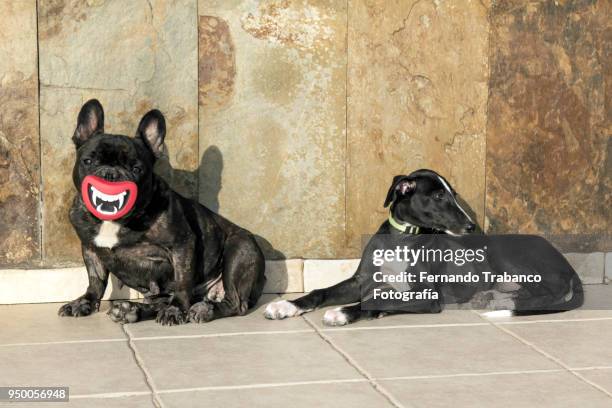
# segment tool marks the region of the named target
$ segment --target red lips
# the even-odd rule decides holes
[[[93,215],[102,220],[115,220],[120,218],[127,214],[133,207],[135,203],[137,195],[137,186],[134,182],[128,181],[111,182],[96,176],[88,175],[83,180],[81,187],[81,192],[82,198],[87,208]]]

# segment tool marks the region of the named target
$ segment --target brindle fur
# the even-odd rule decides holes
[[[108,281],[109,272],[113,274],[124,284],[142,293],[145,298],[144,303],[128,302],[115,302],[109,312],[112,319],[119,322],[131,322],[155,316],[160,324],[179,324],[187,321],[202,322],[233,315],[242,315],[257,302],[265,282],[265,264],[263,255],[252,234],[198,203],[181,196],[170,188],[166,182],[153,173],[153,166],[156,159],[164,154],[165,120],[160,111],[152,110],[143,117],[134,138],[104,133],[104,110],[97,100],[90,100],[81,108],[73,138],[77,149],[73,178],[77,191],[70,213],[70,219],[81,241],[83,257],[88,273],[89,285],[84,295],[60,308],[58,313],[63,316],[85,316],[98,309]],[[96,246],[94,241],[103,223],[87,210],[78,191],[84,177],[91,174],[113,181],[133,180],[138,186],[137,200],[132,212],[115,222],[120,225],[117,244],[111,248]],[[209,298],[208,292],[212,287],[214,291]]]

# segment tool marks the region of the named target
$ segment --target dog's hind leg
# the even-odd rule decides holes
[[[262,292],[265,281],[265,261],[262,253],[252,237],[237,235],[226,241],[225,263],[222,274],[222,299],[216,302],[208,296],[203,300],[192,305],[188,313],[189,321],[200,323],[224,317],[239,315],[245,315],[250,307],[254,306]]]
[[[225,289],[224,298],[219,302],[214,302],[207,298],[199,302],[193,304],[190,308],[188,314],[189,321],[196,323],[202,323],[214,320],[219,318],[246,314],[249,306],[248,295],[244,297],[240,297],[234,285],[225,285]]]
[[[328,288],[315,290],[302,297],[292,301],[284,300],[271,303],[266,307],[264,314],[267,319],[282,319],[288,317],[294,317],[313,310],[318,307],[354,303],[360,301],[360,285],[356,276],[354,276]]]
[[[514,314],[517,315],[531,315],[552,313],[556,313],[575,309],[581,307],[584,301],[584,293],[581,281],[578,275],[573,275],[567,285],[543,285],[537,288],[533,288],[529,291],[525,289],[519,296]]]

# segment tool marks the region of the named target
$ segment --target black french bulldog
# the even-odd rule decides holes
[[[153,172],[154,161],[164,154],[165,118],[159,110],[150,110],[141,120],[134,138],[104,133],[104,112],[99,100],[90,100],[81,108],[73,138],[77,151],[72,179],[78,191],[68,216],[82,243],[82,252],[90,283],[84,295],[60,308],[59,316],[85,316],[98,309],[107,284],[109,273],[113,274],[124,284],[142,293],[145,298],[144,302],[114,302],[108,314],[114,321],[126,323],[156,316],[157,322],[166,325],[180,324],[187,321],[202,322],[233,315],[243,315],[256,303],[262,292],[266,278],[264,257],[252,234],[196,202],[178,194]]]

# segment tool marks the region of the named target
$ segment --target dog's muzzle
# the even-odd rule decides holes
[[[93,215],[102,220],[115,220],[124,216],[130,212],[135,203],[137,195],[137,185],[131,181],[124,181],[112,182],[96,176],[88,175],[83,180],[81,187],[81,192],[82,198],[87,208]]]

